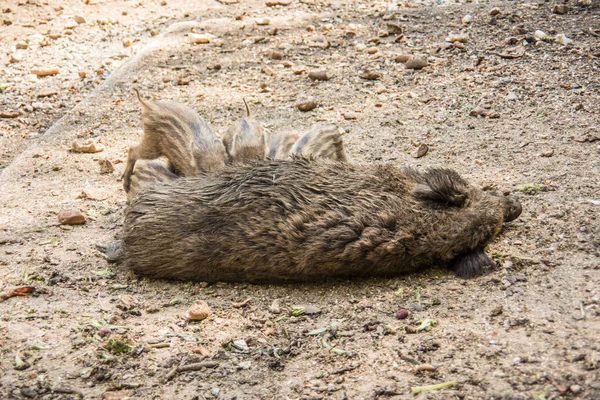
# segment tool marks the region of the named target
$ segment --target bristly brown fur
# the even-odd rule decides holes
[[[344,149],[342,136],[337,125],[331,124],[316,123],[309,130],[301,135],[294,144],[291,149],[291,154],[310,155],[319,158],[328,158],[334,160],[348,162]]]
[[[139,192],[154,185],[169,182],[180,177],[169,169],[168,163],[159,159],[155,160],[139,160],[135,165],[134,171],[131,177],[130,191],[126,194],[129,201]]]
[[[250,110],[245,99],[242,99],[246,109],[247,116],[237,121],[221,136],[230,162],[239,163],[254,161],[265,158],[267,141],[266,137],[266,133],[262,124],[255,119],[250,117]]]
[[[221,171],[197,177],[181,179],[149,188],[134,198],[126,212],[121,257],[127,267],[138,274],[152,277],[200,281],[304,281],[343,276],[379,276],[413,272],[433,265],[449,263],[462,275],[477,275],[488,261],[481,249],[497,235],[506,213],[504,199],[471,187],[451,170],[434,170],[421,174],[387,165],[354,165],[323,159],[309,160],[301,157],[283,161],[260,161],[249,164],[227,166]],[[433,185],[425,193],[448,193],[455,199],[459,190],[466,200],[461,204],[448,202],[445,196],[415,194],[415,187],[420,184]]]
[[[140,144],[129,148],[127,163],[123,175],[124,187],[127,192],[130,188],[130,179],[137,159],[155,159],[163,155],[169,160],[170,168],[175,174],[183,176],[192,176],[201,171],[213,171],[221,168],[224,164],[226,156],[223,145],[207,122],[191,109],[181,104],[164,101],[144,101],[136,88],[136,93],[142,105],[142,119],[144,131]]]
[[[273,160],[281,160],[285,159],[289,156],[292,147],[299,137],[297,133],[293,132],[279,132],[272,135],[267,149],[267,153],[266,158]]]

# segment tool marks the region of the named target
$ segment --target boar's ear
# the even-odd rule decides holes
[[[427,171],[424,175],[419,176],[419,180],[425,181],[417,184],[413,190],[413,195],[418,199],[422,201],[429,201],[458,207],[462,207],[466,201],[468,193],[468,184],[454,170],[438,168]]]
[[[449,267],[459,276],[465,278],[471,277],[482,274],[488,269],[494,268],[496,265],[494,261],[484,252],[482,248],[478,248],[455,258]]]

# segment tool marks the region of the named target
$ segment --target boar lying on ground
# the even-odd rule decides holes
[[[129,147],[127,162],[122,176],[125,192],[129,191],[131,183],[130,179],[137,159],[155,159],[164,155],[169,160],[169,168],[174,174],[184,176],[192,176],[201,171],[213,171],[223,167],[226,159],[225,148],[207,122],[199,116],[196,112],[181,104],[165,101],[144,101],[136,90],[139,100],[143,106],[142,118],[144,133],[139,145]]]
[[[249,164],[227,166],[219,171],[190,178],[183,178],[141,191],[127,209],[121,246],[117,253],[120,260],[135,273],[152,277],[214,282],[219,281],[259,282],[270,281],[305,281],[336,277],[385,276],[416,271],[438,264],[446,264],[460,276],[468,277],[479,274],[493,263],[482,249],[499,233],[503,223],[518,218],[522,208],[516,198],[493,195],[472,187],[455,172],[448,169],[433,169],[423,172],[386,165],[355,165],[323,159],[311,160],[295,156],[292,160],[260,161]]]

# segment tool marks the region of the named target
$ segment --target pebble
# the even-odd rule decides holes
[[[245,340],[241,339],[242,340],[236,340],[232,342],[232,346],[237,349],[245,352],[250,350]]]
[[[534,37],[539,40],[547,40],[549,36],[543,31],[541,30],[536,30],[534,34]]]
[[[80,71],[79,70],[78,75],[81,79],[84,79],[87,75],[88,74],[84,71]]]
[[[501,13],[500,9],[497,7],[495,7],[491,9],[489,13],[492,17],[493,16],[497,15]]]
[[[104,145],[101,144],[88,141],[87,143],[82,145],[75,142],[73,142],[70,151],[80,153],[96,153],[100,152],[104,150]]]
[[[114,172],[114,167],[110,160],[106,159],[100,159],[98,161],[100,168],[100,174],[109,174],[113,172]]]
[[[418,148],[413,152],[412,157],[415,158],[420,158],[426,155],[429,149],[429,148],[426,144],[422,143],[423,144],[420,144]]]
[[[313,71],[309,72],[308,77],[312,80],[326,81],[330,80],[333,76],[331,73],[325,70],[316,70],[318,71]]]
[[[307,112],[312,110],[318,107],[318,104],[314,101],[310,100],[312,101],[309,101],[301,102],[296,105],[299,110],[303,112]]]
[[[46,90],[41,90],[37,95],[38,98],[49,97],[58,94],[58,91],[55,89],[44,89]]]
[[[466,25],[472,22],[473,18],[469,13],[462,18],[462,24],[465,25]]]
[[[553,7],[553,13],[558,14],[565,14],[567,13],[569,9],[568,5],[562,4],[558,4]]]
[[[261,25],[261,26],[265,25],[269,25],[271,21],[270,18],[266,17],[262,18],[255,18],[254,21],[257,25]]]
[[[399,309],[396,313],[395,315],[396,319],[404,319],[408,317],[409,315],[409,314],[408,310],[404,309]]]
[[[156,36],[158,35],[158,31],[154,29],[153,28],[150,32],[151,37],[152,36]]]
[[[410,55],[405,54],[401,54],[397,56],[396,55],[395,61],[401,63],[405,63],[410,59]]]
[[[554,149],[550,148],[549,148],[542,150],[541,154],[543,158],[544,157],[549,157],[553,156],[554,152]]]
[[[377,80],[381,79],[382,75],[382,74],[376,71],[370,70],[365,70],[358,76],[361,78],[367,80]]]
[[[190,33],[189,36],[191,40],[192,43],[197,44],[203,44],[210,43],[211,39],[212,37],[213,39],[213,35],[205,34],[200,34]]]
[[[402,27],[400,25],[393,23],[388,23],[390,22],[386,23],[386,26],[388,34],[401,34],[403,31]]]
[[[64,26],[64,29],[73,29],[79,25],[76,21],[72,20],[71,21],[67,21]]]
[[[368,47],[363,43],[358,43],[355,45],[355,49],[358,51],[363,51]]]
[[[84,214],[79,210],[75,208],[65,209],[61,210],[58,214],[58,219],[61,224],[68,225],[80,225],[85,224],[86,218]]]
[[[21,61],[22,60],[20,56],[18,54],[14,53],[9,55],[9,63],[17,63]]]
[[[291,4],[291,0],[266,0],[265,3],[266,6],[275,6],[279,5],[282,6],[286,6]]]
[[[204,320],[210,316],[211,310],[207,303],[199,299],[188,311],[188,316],[190,320],[199,321]]]
[[[375,54],[379,51],[377,47],[369,47],[371,48],[367,48],[366,51],[369,54]]]
[[[461,34],[463,33],[458,34],[450,33],[445,39],[445,41],[452,43],[456,42],[460,42],[464,43],[468,41],[468,36],[465,34]]]
[[[82,16],[78,15],[74,17],[74,21],[78,23],[79,24],[85,24],[86,22],[85,18]]]
[[[565,46],[569,45],[573,43],[573,40],[569,39],[565,34],[559,34],[555,36],[555,40],[559,43]]]
[[[275,299],[272,303],[268,308],[269,312],[274,313],[272,314],[277,314],[281,313],[281,309],[279,300]]]
[[[25,42],[18,42],[16,45],[16,49],[26,49],[28,48],[28,44]]]
[[[283,56],[283,53],[273,50],[275,51],[271,51],[269,55],[271,59],[276,60],[282,60]]]
[[[436,369],[436,367],[430,364],[421,364],[419,365],[418,365],[413,368],[413,372],[418,373],[418,372],[429,371],[435,371]]]
[[[59,69],[57,68],[35,68],[30,71],[30,73],[37,75],[35,76],[42,76],[55,75],[59,73]]]
[[[124,47],[130,47],[132,44],[132,40],[128,38],[124,38],[122,43]]]
[[[569,389],[572,393],[576,394],[581,392],[581,386],[579,385],[574,384],[569,387]]]
[[[359,117],[358,116],[356,113],[352,112],[344,112],[343,115],[344,119],[349,120],[355,120]]]
[[[406,68],[411,69],[421,69],[429,65],[426,57],[422,56],[411,56],[405,64]]]

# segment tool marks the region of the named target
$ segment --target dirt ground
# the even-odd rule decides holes
[[[378,399],[600,399],[600,9],[596,0],[590,5],[558,2],[343,1],[293,0],[269,7],[264,1],[67,1],[13,0],[1,2],[0,66],[0,288],[35,287],[33,295],[0,298],[0,399]],[[131,89],[139,87],[146,97],[175,100],[193,107],[220,132],[243,112],[242,97],[271,131],[305,129],[317,121],[332,121],[348,131],[344,140],[353,163],[387,162],[418,167],[450,166],[474,183],[516,193],[525,209],[487,250],[498,261],[496,271],[466,281],[441,268],[392,279],[346,280],[297,285],[210,284],[150,280],[136,277],[106,262],[95,246],[118,237],[126,202],[120,179],[128,146],[140,139],[140,106]],[[88,218],[84,226],[59,225],[57,212],[70,207],[80,208]],[[213,314],[201,323],[187,320],[187,311],[199,299],[209,304]],[[71,144],[89,140],[106,146],[101,153],[70,153]],[[407,68],[396,56],[424,54],[429,65],[419,70]],[[410,387],[457,382],[443,389],[413,394]],[[327,81],[312,81],[307,73],[314,70],[327,70],[333,77]],[[301,113],[296,104],[313,99],[320,107]],[[58,74],[36,77],[32,69],[58,68]],[[427,318],[438,322],[431,329],[412,333]],[[211,34],[209,43],[193,44],[194,34]],[[414,157],[421,143],[430,149],[424,157]],[[394,318],[399,307],[410,311],[407,319]],[[432,364],[434,371],[415,371],[417,364]],[[307,313],[294,317],[297,305]],[[115,168],[107,173],[105,159]]]

